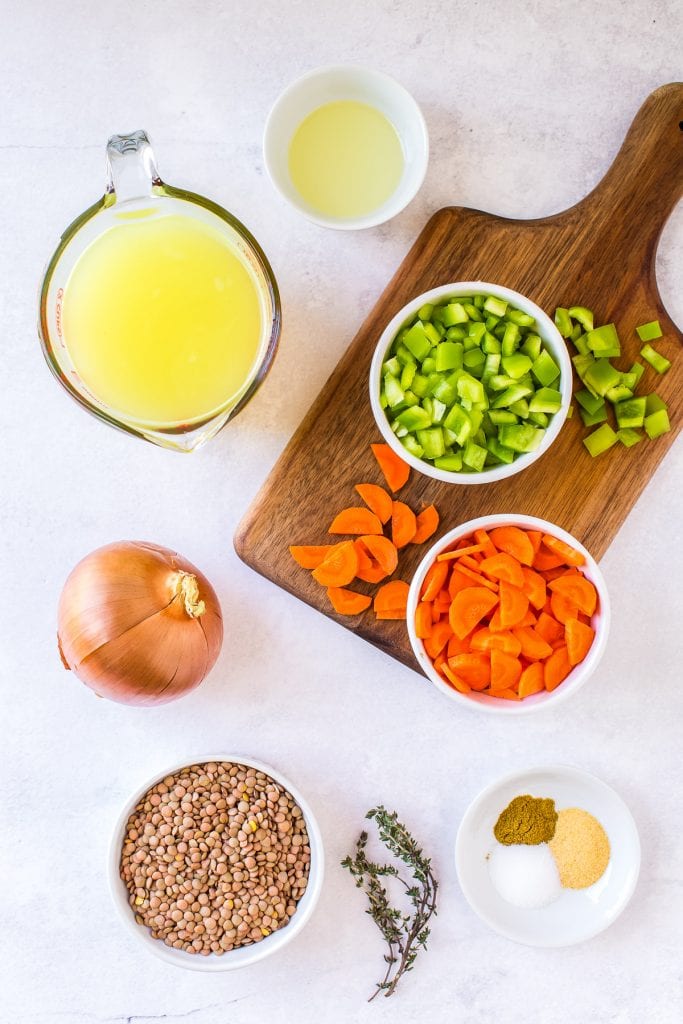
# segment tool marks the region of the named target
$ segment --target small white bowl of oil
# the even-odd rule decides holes
[[[375,70],[352,65],[317,68],[290,84],[274,103],[266,122],[263,145],[265,167],[275,187],[286,200],[311,221],[325,227],[348,230],[372,227],[384,223],[402,211],[415,196],[425,178],[429,153],[428,131],[421,110],[412,96],[394,78]]]

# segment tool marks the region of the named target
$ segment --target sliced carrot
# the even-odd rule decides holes
[[[562,559],[567,565],[574,566],[581,566],[585,564],[585,556],[579,551],[575,549],[560,539],[546,533],[543,537],[543,542],[548,549]]]
[[[405,609],[397,608],[393,608],[378,612],[375,613],[376,620],[405,620],[406,616],[406,612]]]
[[[537,633],[549,644],[563,635],[563,626],[552,616],[544,611],[539,615],[535,629]]]
[[[387,538],[383,536],[365,535],[360,538],[360,541],[364,546],[374,563],[382,569],[383,573],[383,578],[392,574],[398,566],[398,553],[394,544]]]
[[[448,664],[444,664],[441,668],[441,670],[455,689],[464,694],[467,694],[471,692],[471,687],[463,680],[458,677],[451,669]]]
[[[349,507],[342,510],[334,519],[328,531],[332,534],[367,534],[382,535],[382,525],[377,516],[368,509],[363,507]]]
[[[523,669],[519,682],[518,692],[521,699],[545,690],[544,675],[544,668],[541,662],[534,662]]]
[[[482,576],[479,571],[474,571],[466,565],[459,563],[458,562],[457,567],[460,572],[476,583],[476,585],[485,587],[494,593],[498,593],[498,585]],[[468,586],[472,586],[471,582]]]
[[[375,443],[370,446],[388,485],[392,492],[397,493],[407,482],[410,475],[410,468],[386,443]]]
[[[421,639],[427,639],[431,635],[433,626],[432,619],[432,605],[428,602],[420,602],[416,610],[415,617],[415,632],[417,637]]]
[[[567,646],[567,652],[569,663],[573,666],[582,662],[588,653],[592,645],[595,635],[595,631],[588,625],[574,619],[568,619],[565,624],[565,635]]]
[[[448,577],[449,568],[447,564],[437,562],[432,565],[427,572],[422,585],[421,594],[421,600],[434,600],[445,584]]]
[[[454,633],[462,639],[496,606],[499,597],[483,587],[469,587],[457,593],[451,605],[449,613],[449,620]]]
[[[505,526],[492,529],[489,535],[492,542],[499,551],[507,553],[522,565],[531,566],[534,558],[534,548],[526,532],[516,526]]]
[[[524,618],[528,610],[529,600],[521,589],[503,579],[500,584],[500,623],[503,628],[510,628],[519,624]]]
[[[543,534],[539,531],[531,530],[527,531],[527,536],[531,544],[534,551],[534,556],[538,553],[540,546],[542,542]]]
[[[461,549],[460,548],[453,550],[447,551],[437,556],[437,561],[446,561],[460,558],[464,556],[479,552],[483,550],[483,545],[474,544],[476,545],[470,545]]]
[[[480,573],[480,563],[472,556],[461,552],[458,564],[460,568],[466,567],[478,574]]]
[[[316,546],[308,545],[294,545],[289,547],[289,551],[296,562],[302,567],[306,569],[313,569],[320,565],[324,558],[333,545],[320,545]]]
[[[505,627],[501,624],[500,613],[500,604],[488,621],[488,627],[491,632],[496,632],[507,631],[507,627]]]
[[[417,529],[416,521],[416,517],[414,513],[407,504],[399,501],[393,501],[391,518],[392,540],[396,548],[400,548],[404,547],[413,540]]]
[[[517,625],[516,629],[517,628],[531,627],[535,627],[537,621],[536,617],[533,613],[530,608],[529,608],[524,616]]]
[[[546,570],[539,571],[539,575],[548,583],[564,575],[569,571],[563,563],[562,565]]]
[[[443,670],[443,667],[446,663],[446,657],[444,651],[443,651],[434,658],[433,663],[434,668],[441,674]]]
[[[480,568],[483,573],[498,580],[504,580],[518,588],[523,587],[524,579],[521,566],[518,560],[506,552],[501,552],[494,556],[484,559],[480,564]]]
[[[438,512],[434,505],[429,505],[416,516],[416,522],[417,528],[411,542],[415,544],[422,544],[432,536],[438,528],[440,520]]]
[[[490,696],[510,700],[519,700],[521,699],[518,693],[513,689],[508,688],[500,690],[490,690]]]
[[[472,586],[472,581],[467,575],[459,571],[456,566],[451,573],[448,585],[449,593],[452,599],[461,590]]]
[[[546,690],[552,691],[568,676],[572,669],[567,652],[567,647],[564,645],[557,648],[549,658],[543,663],[544,667],[544,683]]]
[[[560,594],[577,606],[579,610],[590,616],[594,614],[597,604],[597,592],[590,580],[580,574],[568,575],[560,577],[549,584],[549,589],[555,594]]]
[[[330,550],[317,568],[313,570],[312,575],[317,582],[326,587],[344,587],[355,578],[358,567],[358,555],[353,541],[345,541],[331,546]]]
[[[372,602],[371,597],[363,594],[340,587],[329,587],[327,591],[328,596],[336,612],[342,615],[356,615],[366,610]]]
[[[392,509],[392,498],[383,487],[370,483],[362,483],[355,485],[355,489],[371,511],[375,514],[382,524],[387,523],[391,517]]]
[[[483,529],[474,530],[474,537],[477,543],[481,545],[484,553],[487,557],[491,557],[497,555],[497,550],[491,541],[487,532]]]
[[[447,590],[441,590],[434,602],[442,613],[446,613],[449,611],[452,598]]]
[[[491,663],[488,655],[483,653],[470,653],[458,655],[448,660],[449,666],[459,678],[466,682],[469,687],[476,690],[483,690],[489,686],[491,678]]]
[[[441,621],[433,625],[430,636],[423,641],[426,653],[433,659],[437,657],[446,646],[453,633],[447,621]]]
[[[375,612],[400,611],[405,615],[409,586],[406,582],[399,580],[395,580],[387,583],[380,587],[377,592],[374,599],[373,605]]]
[[[512,688],[516,686],[521,676],[522,666],[518,658],[495,648],[490,653],[491,669],[491,688],[497,690]]]
[[[435,601],[431,602],[432,612],[432,622],[435,623],[441,620],[442,614],[438,606]]]
[[[472,636],[470,645],[472,650],[485,652],[490,651],[495,648],[516,657],[521,653],[522,646],[519,640],[509,631],[491,632],[489,628],[484,627],[475,631]]]
[[[563,594],[558,592],[552,592],[550,600],[553,617],[564,625],[569,618],[577,619],[579,610],[577,605]]]
[[[359,564],[356,574],[357,578],[365,582],[374,584],[380,582],[386,578],[387,574],[384,570],[371,556],[363,542],[363,538],[359,538],[353,543],[358,554]],[[378,540],[383,538],[376,537],[372,539]]]
[[[540,661],[552,654],[552,648],[548,642],[534,629],[530,627],[518,627],[512,630],[514,636],[521,645],[521,655],[531,661]]]
[[[533,568],[538,571],[552,569],[565,564],[564,559],[560,556],[550,551],[542,544],[535,555],[533,563]]]
[[[469,635],[461,639],[457,636],[454,633],[448,641],[447,652],[448,658],[452,658],[460,654],[470,653],[470,639]]]
[[[544,607],[546,599],[546,583],[543,577],[538,573],[526,567],[522,567],[523,580],[522,589],[528,598],[532,606],[538,610],[540,610]]]

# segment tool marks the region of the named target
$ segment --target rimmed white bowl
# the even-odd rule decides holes
[[[445,483],[478,485],[501,480],[521,472],[546,453],[558,435],[567,416],[571,401],[572,389],[572,364],[566,345],[554,323],[542,309],[521,293],[497,284],[479,281],[463,281],[439,286],[418,296],[405,305],[393,318],[384,330],[377,344],[372,360],[369,377],[370,400],[374,418],[383,437],[396,454],[418,472]],[[539,447],[533,452],[519,454],[512,463],[489,467],[480,472],[453,472],[439,469],[409,453],[403,446],[392,430],[385,411],[380,405],[381,371],[390,347],[401,328],[413,319],[421,306],[427,303],[437,304],[447,299],[479,294],[493,295],[506,301],[514,307],[534,317],[536,321],[536,331],[560,368],[559,388],[561,396],[560,409],[553,415]]]
[[[296,787],[283,775],[268,765],[254,759],[232,754],[221,754],[181,760],[156,773],[144,782],[127,801],[118,817],[111,840],[108,857],[108,871],[110,891],[121,920],[129,932],[151,953],[168,963],[178,967],[205,972],[220,972],[238,969],[255,963],[283,948],[301,931],[310,918],[320,895],[324,873],[324,852],[320,831],[310,806]],[[308,834],[311,853],[308,884],[292,918],[286,926],[273,932],[259,942],[230,951],[219,956],[194,954],[168,946],[161,939],[154,939],[146,926],[137,924],[132,910],[128,902],[129,893],[119,873],[122,847],[127,822],[139,801],[149,789],[164,778],[194,764],[206,764],[212,762],[227,762],[253,768],[266,774],[288,791],[302,811]]]
[[[641,852],[637,827],[628,807],[614,790],[592,774],[572,766],[554,765],[510,773],[485,788],[470,804],[459,827],[455,847],[455,862],[459,881],[466,899],[477,915],[495,931],[516,942],[536,947],[564,947],[592,938],[613,923],[626,907],[635,889],[640,869]],[[608,836],[611,852],[610,861],[604,875],[591,887],[581,890],[563,889],[557,901],[541,908],[528,909],[512,906],[498,894],[491,879],[486,858],[496,844],[493,828],[498,816],[514,797],[527,793],[534,796],[554,799],[558,811],[574,806],[586,810],[600,822]]]
[[[407,603],[407,626],[412,649],[421,668],[438,690],[455,703],[483,712],[511,716],[529,714],[557,705],[574,694],[586,683],[597,667],[606,647],[611,617],[609,596],[604,578],[597,564],[586,548],[572,535],[549,521],[521,514],[509,513],[481,517],[464,523],[445,534],[430,548],[420,563],[411,581]],[[473,691],[469,694],[463,694],[448,685],[435,670],[422,640],[417,637],[415,630],[415,614],[420,598],[420,592],[426,574],[438,555],[452,548],[458,541],[479,529],[489,530],[503,526],[514,526],[550,534],[572,546],[585,556],[585,564],[579,569],[595,586],[598,596],[598,607],[590,622],[596,634],[585,660],[578,664],[555,690],[541,692],[518,701],[497,698]]]
[[[401,212],[416,195],[425,177],[429,155],[428,131],[422,112],[410,93],[393,78],[376,70],[355,65],[336,65],[314,69],[289,85],[277,99],[267,118],[263,140],[264,161],[269,176],[276,189],[289,203],[310,220],[324,227],[347,230],[367,228],[382,224]],[[341,100],[352,100],[367,104],[379,110],[393,125],[400,139],[404,158],[403,174],[393,194],[380,206],[361,217],[351,218],[326,217],[307,204],[292,182],[288,162],[290,143],[298,127],[307,116],[322,105]]]

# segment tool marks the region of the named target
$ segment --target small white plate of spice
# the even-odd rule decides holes
[[[483,790],[467,809],[458,831],[455,854],[457,872],[464,895],[474,910],[492,929],[515,941],[537,947],[563,947],[589,939],[609,927],[625,908],[635,889],[640,867],[640,842],[633,816],[617,793],[592,774],[566,765],[530,769],[507,775]]]

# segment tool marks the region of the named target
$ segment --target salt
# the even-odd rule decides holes
[[[490,876],[496,891],[507,902],[515,906],[530,909],[546,906],[558,898],[562,889],[559,873],[554,859],[547,844],[529,845],[504,845],[496,843],[488,859]]]

